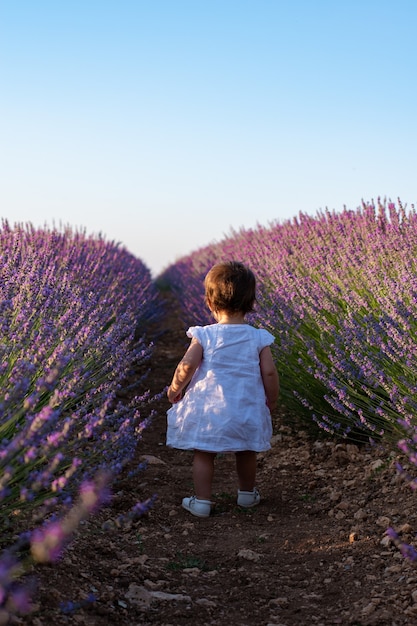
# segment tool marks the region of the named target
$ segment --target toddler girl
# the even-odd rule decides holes
[[[267,330],[254,328],[245,321],[245,315],[252,310],[255,302],[256,281],[253,272],[238,261],[215,264],[205,277],[205,301],[217,323],[206,326],[196,326],[188,329],[187,336],[191,338],[190,346],[177,367],[167,393],[168,399],[173,405],[168,411],[167,445],[184,450],[194,449],[193,469],[194,495],[183,499],[182,506],[194,516],[208,517],[211,511],[212,483],[216,453],[235,452],[238,488],[237,505],[248,508],[260,503],[260,495],[255,486],[257,458],[255,453],[269,449],[272,430],[270,411],[275,408],[279,391],[279,379],[269,346],[275,340]]]

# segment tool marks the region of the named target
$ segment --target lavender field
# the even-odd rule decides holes
[[[401,205],[381,203],[377,205],[364,205],[355,211],[345,209],[342,213],[323,212],[314,217],[302,214],[290,221],[253,230],[236,232],[222,241],[198,250],[169,267],[162,277],[181,298],[186,324],[212,323],[203,303],[202,278],[213,263],[222,259],[240,259],[250,265],[258,277],[258,307],[252,321],[268,329],[275,337],[275,356],[281,379],[281,405],[307,425],[313,421],[325,432],[343,437],[384,439],[394,441],[406,434],[413,437],[417,404],[417,274],[416,265],[417,243],[417,217],[413,206],[410,211]],[[408,448],[410,455],[413,444],[409,441]]]
[[[0,546],[4,551],[0,561],[0,606],[23,613],[30,600],[30,590],[15,583],[22,571],[21,553],[40,563],[57,560],[79,522],[105,502],[119,473],[131,460],[146,424],[140,410],[152,400],[143,391],[128,402],[118,400],[118,392],[153,352],[145,334],[149,324],[162,319],[163,313],[159,288],[170,288],[180,300],[184,326],[212,323],[203,298],[203,278],[212,264],[220,260],[237,259],[249,264],[258,278],[258,304],[250,322],[267,328],[275,337],[274,354],[281,381],[280,410],[308,430],[312,425],[316,434],[384,443],[390,448],[400,446],[412,465],[417,463],[416,409],[417,405],[417,269],[417,214],[399,204],[364,205],[355,211],[323,212],[313,217],[301,213],[291,221],[231,233],[228,237],[180,259],[153,282],[147,266],[119,246],[74,230],[36,230],[30,225],[11,226],[3,220],[0,236],[1,377],[0,418]],[[152,502],[136,503],[131,514],[141,514]],[[138,389],[143,389],[143,380],[135,380]]]
[[[144,425],[140,410],[149,400],[146,394],[121,405],[116,394],[126,382],[134,369],[147,362],[152,349],[145,339],[145,330],[149,323],[158,319],[162,313],[157,291],[144,264],[116,245],[72,230],[36,230],[30,225],[11,226],[3,220],[0,235],[0,305],[1,309],[0,422],[0,543],[5,551],[0,562],[0,606],[8,606],[24,612],[30,591],[16,585],[16,577],[22,569],[16,554],[29,550],[30,558],[40,562],[50,562],[58,558],[80,520],[93,511],[108,497],[109,490],[121,470],[132,458]],[[137,503],[138,510],[146,509],[146,503]]]

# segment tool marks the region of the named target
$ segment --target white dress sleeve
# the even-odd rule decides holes
[[[274,336],[268,331],[264,329],[258,329],[258,347],[259,351],[260,351],[267,346],[271,345],[275,340]]]
[[[187,337],[192,339],[193,337],[197,340],[200,345],[204,346],[205,341],[204,340],[205,335],[204,332],[204,327],[200,326],[195,326],[189,328],[186,333]]]

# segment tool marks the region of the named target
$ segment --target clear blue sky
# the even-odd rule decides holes
[[[313,214],[319,209],[357,208],[363,199],[399,198],[409,206],[417,201],[417,2],[411,0],[79,0],[0,0],[0,215],[12,222],[30,221],[36,226],[62,222],[122,243],[147,264],[155,275],[177,258],[226,235],[233,229],[286,220],[301,211]]]

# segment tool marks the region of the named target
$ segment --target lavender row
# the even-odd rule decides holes
[[[3,220],[0,237],[0,502],[2,509],[0,532],[3,546],[20,525],[40,523],[47,513],[60,503],[70,507],[78,487],[101,472],[115,477],[131,458],[144,425],[141,410],[149,399],[140,380],[136,380],[136,395],[130,403],[119,404],[116,394],[149,358],[152,349],[145,338],[145,328],[162,314],[157,292],[146,265],[118,245],[68,228],[62,230],[36,229],[29,224],[11,226]]]
[[[338,213],[327,211],[310,216],[301,213],[292,220],[254,229],[235,232],[223,240],[196,251],[168,268],[161,278],[170,284],[182,302],[184,325],[210,323],[210,317],[204,308],[202,283],[205,273],[215,261],[238,258],[250,265],[257,275],[259,284],[257,312],[252,321],[266,328],[276,336],[275,355],[282,385],[281,404],[307,422],[314,422],[330,433],[345,436],[397,437],[406,425],[414,426],[417,406],[417,272],[416,267],[417,237],[417,217],[413,207],[409,210],[399,204],[379,202],[375,204],[364,204],[354,211],[346,209]]]

